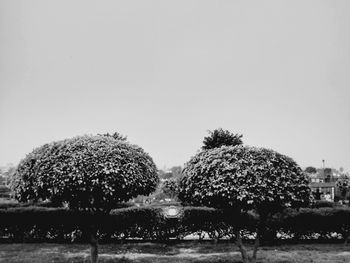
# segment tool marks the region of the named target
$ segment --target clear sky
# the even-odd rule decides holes
[[[220,127],[243,134],[244,144],[272,148],[295,159],[302,166],[321,166],[324,158],[328,167],[350,167],[350,1],[297,0],[289,1],[231,1],[181,0],[171,1],[157,0],[89,1],[85,0],[29,1],[0,0],[0,166],[9,162],[16,163],[35,147],[52,141],[85,134],[93,134],[117,131],[128,136],[130,141],[143,147],[153,158],[159,168],[182,165],[200,148],[207,131]]]

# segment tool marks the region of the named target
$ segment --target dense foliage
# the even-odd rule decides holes
[[[310,166],[305,168],[305,172],[312,174],[316,173],[317,171],[318,170],[314,167]]]
[[[264,238],[264,234],[267,230],[267,222],[272,214],[282,210],[287,207],[299,207],[308,205],[310,200],[310,189],[308,185],[308,180],[298,165],[290,158],[268,149],[243,146],[222,146],[219,148],[215,148],[201,151],[188,162],[183,171],[184,175],[180,182],[180,187],[179,198],[184,202],[194,205],[201,205],[235,211],[236,214],[241,214],[249,211],[253,211],[257,214],[259,219],[257,223],[255,232],[256,236],[251,258],[247,253],[247,250],[243,244],[241,230],[237,228],[235,235],[238,247],[242,255],[242,259],[244,263],[256,263],[257,253],[259,245]]]
[[[154,191],[158,182],[157,170],[150,156],[144,152],[141,148],[110,136],[98,135],[96,136],[82,136],[46,144],[35,149],[22,160],[18,166],[13,184],[16,199],[23,202],[32,201],[49,200],[55,203],[65,203],[72,209],[83,210],[108,211],[120,202],[128,200],[141,194],[146,195]]]
[[[221,128],[218,129],[213,130],[215,131],[209,131],[209,136],[205,137],[203,143],[202,149],[204,150],[216,148],[223,146],[234,146],[243,144],[242,138],[244,136],[239,134],[234,134],[227,130],[224,130]]]
[[[179,191],[178,181],[173,179],[168,179],[170,180],[165,180],[162,184],[161,190],[165,195],[166,196],[170,198],[177,198]]]
[[[350,178],[347,176],[343,175],[342,177],[337,180],[336,185],[338,188],[340,192],[342,199],[345,200],[347,196],[349,191],[350,191]]]
[[[117,132],[112,133],[114,134],[105,133],[107,134],[102,134],[103,136],[112,137],[115,139],[123,141],[127,141],[127,136],[125,136]]]
[[[309,201],[310,193],[310,189],[308,185],[308,181],[297,164],[290,158],[268,149],[240,146],[233,147],[229,146],[222,147],[200,152],[189,161],[183,171],[184,175],[180,183],[180,199],[195,205],[202,205],[221,208],[231,208],[247,210],[266,211],[273,211],[288,207],[307,205]]]
[[[222,210],[205,207],[184,207],[180,219],[171,219],[164,217],[161,207],[133,207],[114,210],[108,215],[96,215],[84,212],[74,211],[62,208],[36,207],[28,207],[0,209],[0,238],[6,242],[88,242],[89,238],[84,230],[88,228],[92,221],[99,225],[99,237],[101,241],[106,242],[136,238],[144,240],[166,240],[173,238],[180,240],[189,234],[201,238],[207,235],[211,239],[215,240],[226,239],[235,239],[235,229],[242,229],[243,239],[250,239],[255,230],[258,218],[255,214],[250,213],[239,216],[228,213]],[[350,234],[350,208],[336,207],[338,208],[327,208],[313,209],[309,208],[295,209],[287,209],[280,213],[275,214],[267,223],[269,232],[265,232],[265,240],[273,243],[285,240],[297,241],[302,240],[347,240]]]
[[[8,187],[4,185],[0,185],[0,198],[9,198],[11,193],[11,189]]]

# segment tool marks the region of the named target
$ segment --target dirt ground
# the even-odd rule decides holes
[[[100,263],[109,263],[113,262],[126,263],[132,262],[139,263],[198,263],[202,262],[209,263],[236,263],[241,262],[240,258],[240,254],[234,244],[226,243],[213,244],[213,243],[186,242],[177,244],[145,243],[109,244],[100,245],[99,252]],[[41,243],[39,244],[0,244],[0,262],[33,263],[48,263],[46,262],[59,263],[67,262],[76,263],[89,262],[89,245],[85,244],[53,244]],[[332,263],[341,263],[350,262],[350,245],[344,246],[341,244],[309,244],[307,245],[285,245],[270,247],[261,247],[258,256],[258,262],[263,263]]]

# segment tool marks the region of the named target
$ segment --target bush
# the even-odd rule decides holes
[[[159,208],[123,208],[112,211],[109,215],[103,214],[95,214],[87,212],[80,212],[63,208],[56,208],[25,206],[27,207],[14,207],[6,209],[0,209],[0,236],[5,237],[9,240],[18,241],[52,241],[65,242],[82,241],[87,242],[89,237],[86,234],[93,223],[99,227],[99,234],[102,239],[109,240],[112,238],[120,239],[133,238],[139,238],[147,240],[153,239],[157,239],[162,236],[162,228],[165,220]]]
[[[334,202],[322,200],[317,200],[312,204],[312,208],[320,208],[327,207],[331,208],[339,206],[340,205]]]
[[[101,230],[108,231],[115,237],[120,239],[133,238],[139,238],[147,240],[153,240],[158,239],[162,236],[161,231],[162,231],[162,227],[165,223],[165,219],[160,208],[146,207],[132,207],[112,211],[110,218],[109,224],[104,226],[107,228]]]
[[[0,203],[0,209],[16,208],[27,207],[46,207],[50,208],[57,207],[55,208],[62,206],[51,202],[41,202],[33,203],[35,202],[20,203],[12,199],[13,201],[14,202]]]
[[[63,240],[65,234],[68,234],[75,230],[74,223],[79,222],[72,213],[71,211],[61,208],[28,207],[21,207],[5,209],[0,209],[0,231],[3,237],[6,237],[14,241],[19,241],[48,240],[52,239],[59,240]]]
[[[11,189],[9,187],[2,185],[0,185],[0,197],[7,198],[9,198],[11,193]]]
[[[321,208],[317,209],[309,208],[305,208],[298,210],[289,209],[283,212],[278,219],[277,228],[280,232],[288,233],[292,237],[297,240],[302,239],[331,239],[336,237],[336,233],[341,235],[344,240],[348,238],[350,230],[350,209],[346,208],[342,208]]]
[[[223,211],[212,208],[202,207],[185,207],[183,215],[181,222],[184,229],[184,235],[197,234],[200,238],[205,231],[212,238],[220,238],[229,235],[228,230],[228,226],[225,221],[223,217]]]
[[[201,237],[206,232],[210,238],[215,240],[223,238],[227,238],[232,239],[235,235],[235,231],[238,229],[244,229],[249,232],[254,232],[255,226],[257,221],[257,217],[254,213],[236,214],[231,211],[227,210],[223,210],[205,207],[185,207],[183,216],[181,219],[181,224],[185,232],[184,235],[193,234],[197,234]]]
[[[242,229],[243,238],[250,239],[255,232],[255,227],[258,221],[257,215],[250,212],[240,216],[227,211],[204,207],[184,207],[180,218],[166,218],[160,207],[132,207],[113,210],[108,215],[74,211],[62,208],[32,206],[14,207],[0,210],[0,238],[12,242],[88,242],[87,230],[93,222],[99,226],[99,237],[102,242],[110,242],[114,240],[136,239],[147,240],[168,240],[172,238],[180,240],[187,235],[195,235],[201,238],[206,234],[213,240],[225,239],[234,239],[236,229]],[[346,240],[350,235],[350,208],[320,208],[287,209],[273,217],[268,223],[267,231],[264,235],[263,242],[269,242],[286,239],[293,240],[332,240],[342,238]]]

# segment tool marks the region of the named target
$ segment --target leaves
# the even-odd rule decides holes
[[[13,186],[16,198],[21,201],[54,200],[61,202],[67,202],[70,207],[76,209],[108,209],[121,201],[126,201],[140,194],[146,195],[155,190],[158,183],[157,169],[150,156],[139,147],[114,137],[98,135],[99,136],[82,136],[52,143],[36,148],[21,161],[16,172]]]
[[[196,205],[206,205],[220,208],[235,207],[239,207],[246,210],[253,209],[259,210],[262,206],[267,209],[280,209],[289,205],[300,206],[308,203],[310,196],[310,190],[308,186],[308,181],[299,166],[290,158],[268,149],[242,146],[222,146],[222,147],[203,151],[194,156],[186,165],[183,171],[184,175],[180,183],[180,191],[179,196],[181,200]]]
[[[227,130],[224,130],[221,128],[217,129],[213,130],[215,131],[209,131],[209,136],[204,138],[202,149],[205,150],[216,148],[218,148],[222,146],[232,146],[239,145],[243,144],[242,138],[243,136],[244,135],[234,134]]]

